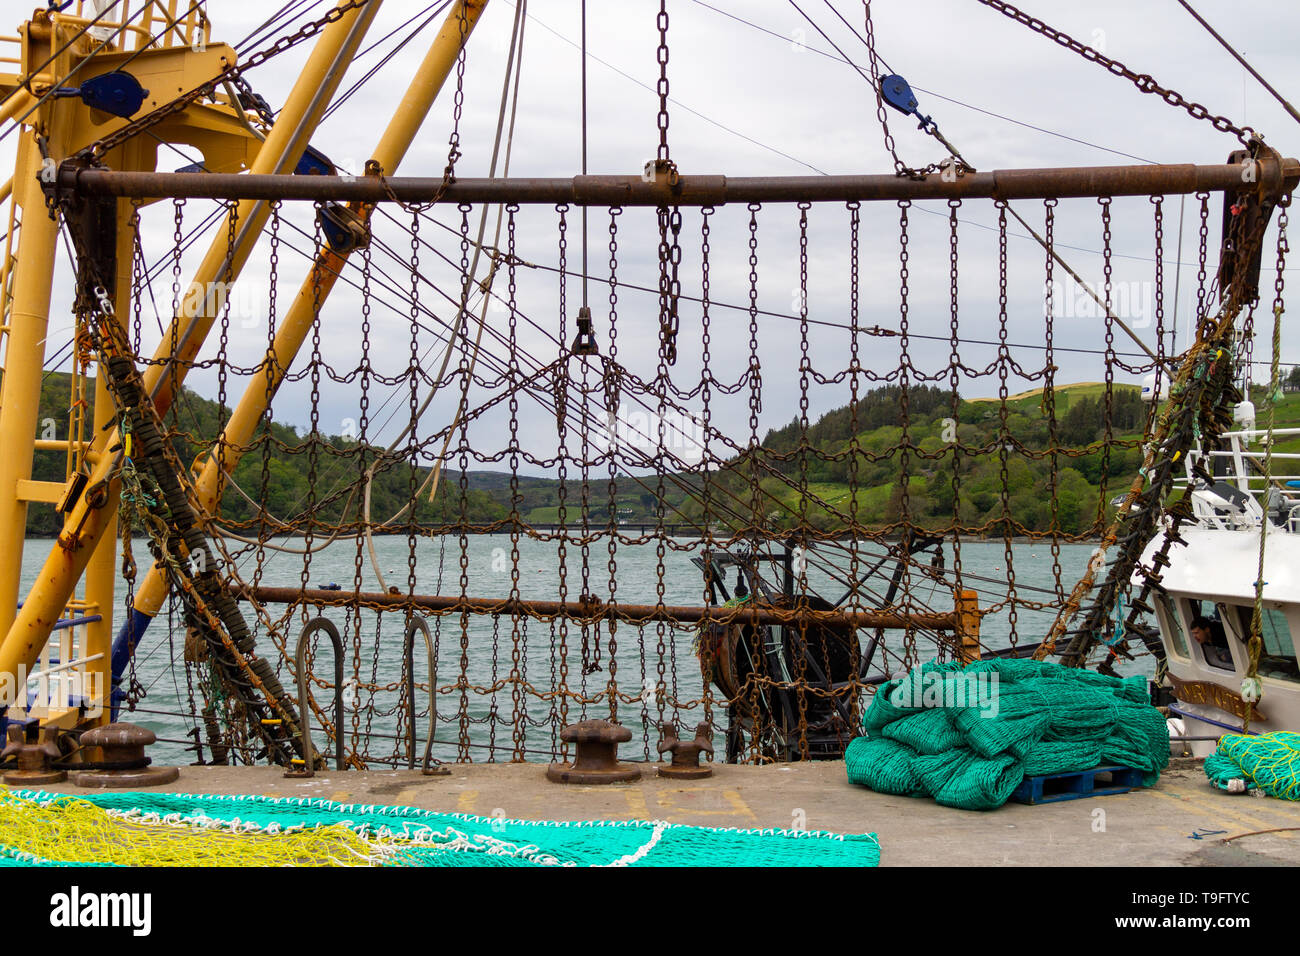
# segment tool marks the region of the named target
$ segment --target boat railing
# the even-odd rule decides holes
[[[133,51],[146,47],[204,46],[209,42],[210,24],[200,4],[185,4],[180,0],[144,0],[140,2],[122,0],[103,16],[99,16],[102,5],[80,0],[71,13],[56,13],[52,15],[62,26],[75,28],[88,27],[88,33],[97,42],[110,38],[114,49]],[[88,26],[92,20],[96,20],[95,26]]]
[[[54,58],[46,67],[28,63],[25,69],[41,71],[29,76],[24,74],[24,39],[18,35],[0,35],[0,78],[9,83],[22,82],[39,93],[45,84],[57,84],[76,59],[101,46],[109,52],[135,52],[144,49],[188,47],[196,51],[204,50],[210,42],[211,24],[201,4],[178,0],[120,0],[115,5],[101,4],[80,0],[71,6],[46,12],[58,47],[62,48],[73,38],[79,38],[62,57]],[[0,115],[6,120],[19,111],[26,112],[28,99],[14,96],[11,109]]]
[[[1300,461],[1300,452],[1268,451],[1268,442],[1276,443],[1300,436],[1300,428],[1257,429],[1251,428],[1227,432],[1220,436],[1227,441],[1227,447],[1211,450],[1194,450],[1188,455],[1185,474],[1174,482],[1176,488],[1193,487],[1194,514],[1203,526],[1224,529],[1256,529],[1267,514],[1273,525],[1294,532],[1300,531],[1300,470],[1295,463]],[[1193,469],[1198,462],[1207,463],[1215,477],[1214,485],[1207,485],[1203,479],[1193,477]],[[1254,449],[1250,446],[1257,442],[1262,444]]]
[[[8,72],[8,67],[13,66],[15,75],[21,70],[21,38],[16,35],[0,35],[0,72]]]

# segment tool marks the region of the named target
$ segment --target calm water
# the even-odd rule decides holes
[[[582,703],[539,699],[556,687],[567,664],[567,687],[586,698],[605,692],[614,668],[620,695],[639,697],[644,689],[665,688],[653,702],[619,700],[619,718],[635,735],[623,749],[626,758],[653,757],[661,715],[691,728],[703,717],[699,704],[703,685],[692,647],[696,629],[651,625],[638,629],[624,623],[612,636],[604,626],[585,635],[578,625],[527,621],[471,616],[463,634],[460,615],[428,618],[435,640],[439,694],[435,755],[444,760],[456,760],[461,732],[469,735],[471,760],[509,760],[518,734],[529,759],[546,760],[556,747],[553,724],[582,718]],[[185,636],[178,609],[160,614],[137,649],[136,680],[147,691],[135,712],[121,717],[151,728],[163,739],[152,751],[156,762],[193,762],[184,741],[190,722],[174,713],[188,711],[191,692],[201,704],[198,688],[189,688],[180,658]],[[463,567],[467,595],[499,598],[511,592],[511,541],[507,535],[470,537],[463,555],[459,539],[419,539],[416,555],[416,593],[460,594]],[[702,574],[690,561],[699,550],[658,549],[654,543],[617,548],[616,595],[620,603],[699,605],[702,600]],[[402,680],[402,616],[363,611],[360,620],[344,609],[329,609],[326,615],[338,625],[345,644],[345,679],[384,687]],[[966,578],[964,586],[978,590],[981,607],[996,606],[982,621],[982,638],[987,647],[1008,647],[1013,615],[1006,603],[1007,560],[1003,542],[964,542],[961,547],[962,574],[990,578],[995,583]],[[559,598],[562,562],[568,599],[583,592],[583,549],[523,538],[519,543],[519,594],[524,598]],[[398,690],[381,688],[372,699],[365,689],[344,716],[349,738],[369,735],[371,754],[406,760],[394,738],[399,729]],[[1012,557],[1020,602],[1052,602],[1058,585],[1048,542],[1013,543]],[[352,540],[332,543],[310,557],[306,578],[313,588],[336,582],[352,590],[356,577],[356,546]],[[834,602],[844,593],[849,559],[845,550],[822,544],[809,558],[809,585]],[[408,542],[404,536],[375,539],[379,567],[387,585],[408,588]],[[259,580],[265,586],[299,586],[303,578],[303,555],[267,551]],[[610,596],[609,554],[604,541],[592,545],[587,557],[587,591],[606,601]],[[952,608],[951,586],[913,572],[911,589],[914,599],[939,611]],[[1016,605],[1014,627],[1022,643],[1040,640],[1055,613]],[[1062,545],[1059,577],[1066,594],[1085,567],[1094,546]],[[24,595],[53,541],[32,538],[24,552]],[[872,668],[901,669],[902,633],[892,632]],[[288,633],[290,653],[305,620],[301,613],[286,622],[283,606],[269,608],[279,634]],[[533,687],[516,721],[512,684],[500,684],[516,671]],[[313,673],[332,678],[333,664],[327,641],[314,660]],[[427,731],[427,688],[418,693],[420,751]],[[368,558],[362,556],[361,589],[380,590]],[[423,642],[416,638],[415,672],[418,683],[426,682]],[[921,635],[915,648],[918,662],[934,656],[935,646]],[[860,567],[866,570],[878,548],[870,542],[861,545]],[[608,716],[609,704],[604,700],[586,705],[589,716]],[[251,581],[256,561],[251,555],[240,564],[241,575]],[[271,639],[259,623],[258,649],[268,649]],[[1129,673],[1151,672],[1148,659],[1126,669]],[[944,561],[950,583],[954,559],[949,548]],[[470,687],[454,687],[463,665]],[[698,544],[685,538],[672,542],[682,549]],[[147,556],[137,541],[136,558],[143,565]],[[869,586],[882,593],[887,582],[876,579]],[[281,667],[281,681],[291,687],[289,672]],[[302,542],[276,541],[297,548]],[[318,728],[317,747],[325,742]]]

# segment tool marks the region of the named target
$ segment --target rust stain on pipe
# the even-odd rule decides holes
[[[950,612],[909,613],[901,611],[823,611],[796,608],[785,610],[764,606],[720,608],[617,603],[612,605],[597,601],[552,601],[428,595],[415,595],[281,587],[238,588],[237,595],[263,603],[384,608],[412,607],[442,613],[461,612],[526,616],[539,618],[614,619],[626,623],[664,622],[725,624],[730,623],[832,625],[894,629],[955,630],[959,616]]]

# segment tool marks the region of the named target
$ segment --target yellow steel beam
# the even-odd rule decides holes
[[[0,109],[0,123],[7,122],[12,119],[27,112],[35,102],[34,98],[24,90],[12,94]]]
[[[13,274],[3,382],[0,386],[0,450],[0,550],[10,564],[0,576],[0,630],[7,631],[14,617],[18,597],[22,553],[26,533],[27,501],[19,496],[19,482],[31,480],[37,420],[59,224],[47,214],[45,198],[38,175],[43,159],[33,131],[25,128],[20,139],[15,173],[16,197],[22,223],[18,237],[17,266]],[[46,129],[50,147],[58,149],[62,130],[57,126]],[[64,602],[60,602],[49,622],[57,618]]]
[[[83,494],[65,516],[64,527],[16,618],[17,566],[9,576],[0,575],[0,630],[6,634],[0,649],[0,675],[31,667],[97,546],[116,516],[115,456],[104,455],[93,471],[88,486],[108,485],[107,503],[94,508]],[[280,172],[294,164],[324,114],[382,1],[372,0],[324,28],[254,164],[253,172]],[[145,376],[146,391],[154,392],[160,412],[170,405],[172,387],[178,387],[216,317],[205,310],[192,317],[176,316]],[[0,445],[27,459],[27,472],[5,481],[10,455],[0,456],[0,544],[18,565],[26,507],[11,500],[16,479],[30,476],[30,451],[35,430],[35,399],[28,415],[12,415],[7,401],[0,419]],[[192,280],[204,289],[217,280],[232,281],[246,261],[269,210],[261,201],[244,201],[237,206],[239,229],[232,249],[225,229],[217,237]],[[9,355],[24,354],[24,377],[35,376],[38,395],[44,328],[47,314],[55,229],[50,224],[48,256],[29,258],[24,244],[19,260],[46,266],[19,270],[23,283],[44,281],[44,307],[39,312],[40,335],[38,343],[25,331],[24,352],[16,352],[12,331]],[[40,197],[41,212],[25,218],[19,241],[26,244],[29,227],[43,219],[44,198],[35,176],[40,157],[26,180],[28,192]],[[100,441],[101,431],[96,437],[97,448],[112,448],[119,441],[115,430]],[[0,691],[0,708],[12,702],[4,697],[13,682],[5,682]],[[168,354],[171,342],[181,343],[177,356]],[[8,391],[11,376],[7,373],[3,387]],[[33,234],[45,239],[43,231],[33,228]],[[18,297],[15,293],[15,317],[18,313]]]
[[[102,53],[77,74],[77,83],[124,67],[150,92],[137,116],[155,110],[180,93],[198,87],[237,61],[234,49],[224,44],[213,44],[198,52],[185,48],[160,48],[131,53]],[[239,108],[235,103],[196,103],[155,125],[146,141],[185,144],[203,152],[203,165],[208,172],[237,172],[251,167],[262,143],[236,115]],[[73,112],[72,129],[76,131],[67,145],[69,155],[113,133],[133,120],[129,118],[109,117],[74,98],[59,100],[59,107]],[[137,168],[153,169],[152,164]]]
[[[56,503],[60,501],[66,489],[66,485],[62,482],[47,481],[26,479],[20,479],[16,481],[15,495],[20,501],[31,502]]]
[[[254,375],[196,481],[196,490],[203,507],[214,510],[225,484],[225,472],[233,472],[271,401],[311,328],[320,306],[329,295],[348,258],[324,247],[279,326],[270,353]],[[466,42],[489,0],[464,0],[451,9],[371,156],[386,175],[391,175],[399,165],[454,66],[461,44],[461,20],[463,16]],[[152,617],[157,614],[168,592],[168,582],[165,573],[156,563],[136,590],[134,608]],[[368,220],[374,206],[366,205],[354,209]]]

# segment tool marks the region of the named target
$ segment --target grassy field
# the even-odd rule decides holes
[[[845,482],[818,479],[808,483],[808,503],[801,503],[793,468],[787,481],[768,476],[762,482],[769,519],[790,522],[805,512],[811,517],[830,509],[846,515],[851,511],[850,486]],[[886,476],[868,477],[865,464],[857,492],[856,508],[860,519],[869,524],[882,519],[891,496],[895,493],[895,479]],[[530,523],[558,523],[559,516],[553,479],[528,479],[522,491],[521,512]],[[621,518],[634,522],[653,521],[657,503],[647,489],[625,479],[620,481],[615,503]],[[1059,386],[1055,390],[1055,413],[1061,422],[1072,407],[1085,399],[1100,403],[1105,393],[1105,383],[1087,382]],[[988,430],[997,427],[997,398],[972,399],[964,405],[976,423],[963,426],[963,439],[978,443]],[[1008,408],[1018,425],[1013,423],[1014,434],[1028,422],[1042,422],[1045,417],[1041,388],[1008,396]],[[902,429],[893,423],[859,432],[858,445],[869,453],[884,454],[899,443]],[[948,466],[932,461],[914,461],[909,493],[915,508],[927,502],[929,475]],[[1274,411],[1276,428],[1300,428],[1300,393],[1285,394]],[[687,508],[682,491],[671,481],[666,486],[664,521],[671,523],[686,520],[674,509]],[[591,489],[592,524],[604,524],[608,489],[603,481]],[[915,427],[911,437],[930,452],[941,446],[936,423]],[[1262,389],[1253,389],[1258,427],[1268,427],[1268,411]],[[1300,435],[1281,438],[1275,446],[1275,452],[1300,454]],[[580,513],[580,487],[570,485],[567,520],[576,520]],[[1274,473],[1300,473],[1300,462],[1276,461]],[[1116,430],[1115,439],[1138,443],[1140,432]],[[827,451],[840,451],[849,444],[843,437],[823,444]],[[471,485],[492,485],[489,477],[472,476]],[[1117,383],[1115,390],[1131,393],[1136,386]],[[1077,460],[1062,460],[1061,468],[1081,467]],[[508,504],[502,488],[493,488],[494,496]],[[977,482],[971,480],[963,492],[975,489]],[[1095,492],[1096,476],[1088,478]],[[1255,443],[1250,450],[1259,451],[1263,447]],[[1120,480],[1112,477],[1112,488]]]

